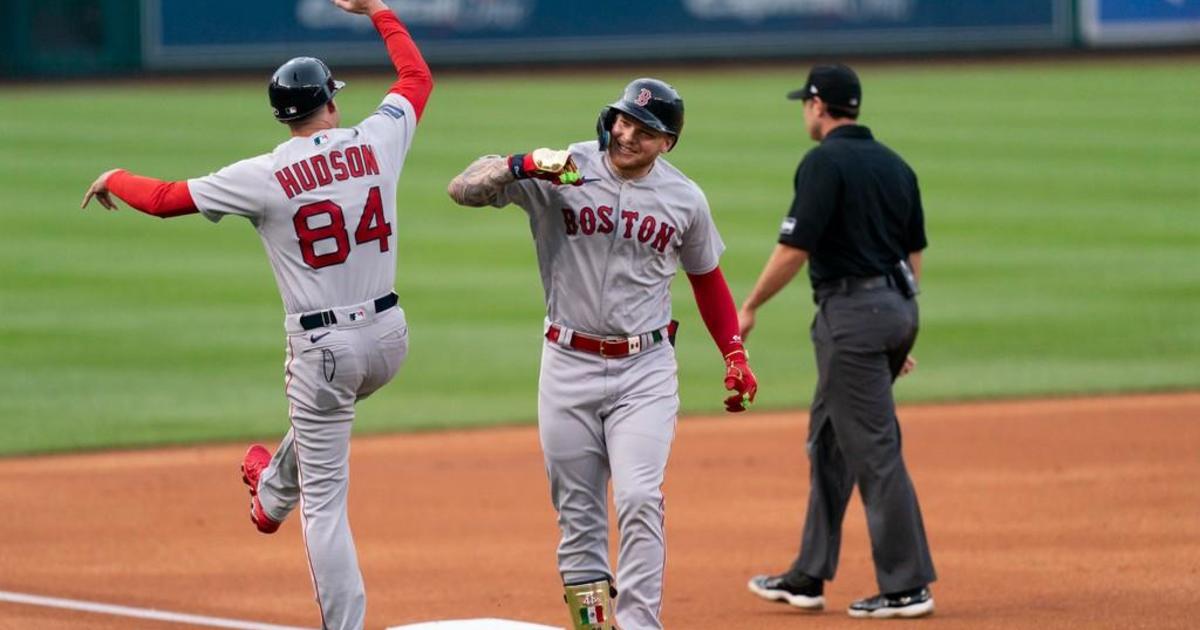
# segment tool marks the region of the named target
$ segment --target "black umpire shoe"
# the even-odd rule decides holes
[[[751,592],[766,600],[783,602],[806,611],[819,611],[824,608],[823,581],[802,574],[799,578],[785,574],[773,576],[761,575],[753,577],[749,582],[748,587]]]
[[[860,618],[915,618],[932,614],[934,607],[934,601],[931,592],[927,586],[897,593],[881,594],[856,601],[849,607],[847,612],[851,617]]]

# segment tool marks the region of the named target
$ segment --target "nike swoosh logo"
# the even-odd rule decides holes
[[[310,341],[315,343],[332,333],[330,330],[319,335],[314,332],[310,337]]]

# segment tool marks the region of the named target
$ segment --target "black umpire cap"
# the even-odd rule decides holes
[[[793,100],[807,100],[817,96],[828,105],[857,113],[862,99],[862,88],[857,74],[848,66],[841,64],[817,65],[812,68],[803,88],[788,93],[787,98]]]

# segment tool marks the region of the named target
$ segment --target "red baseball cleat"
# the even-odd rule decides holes
[[[245,454],[241,465],[242,479],[249,489],[251,500],[250,518],[252,522],[260,532],[267,534],[275,533],[281,525],[266,515],[257,496],[259,479],[262,472],[269,464],[271,457],[270,453],[263,445],[255,444],[250,446]]]

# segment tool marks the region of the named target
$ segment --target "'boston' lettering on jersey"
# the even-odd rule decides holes
[[[576,213],[572,208],[562,208],[566,232],[571,237],[581,232],[589,236],[597,233],[607,234],[617,230],[623,238],[630,239],[636,237],[639,242],[644,243],[650,242],[650,246],[661,253],[665,251],[676,231],[675,227],[663,220],[657,219],[652,215],[630,210],[621,210],[618,217],[611,206],[602,205],[595,209],[585,206]]]
[[[309,191],[329,184],[335,181],[342,181],[367,175],[377,175],[380,171],[373,148],[368,143],[357,146],[352,146],[343,151],[334,150],[328,153],[328,157],[324,154],[317,154],[276,171],[275,177],[289,199],[304,191]]]

